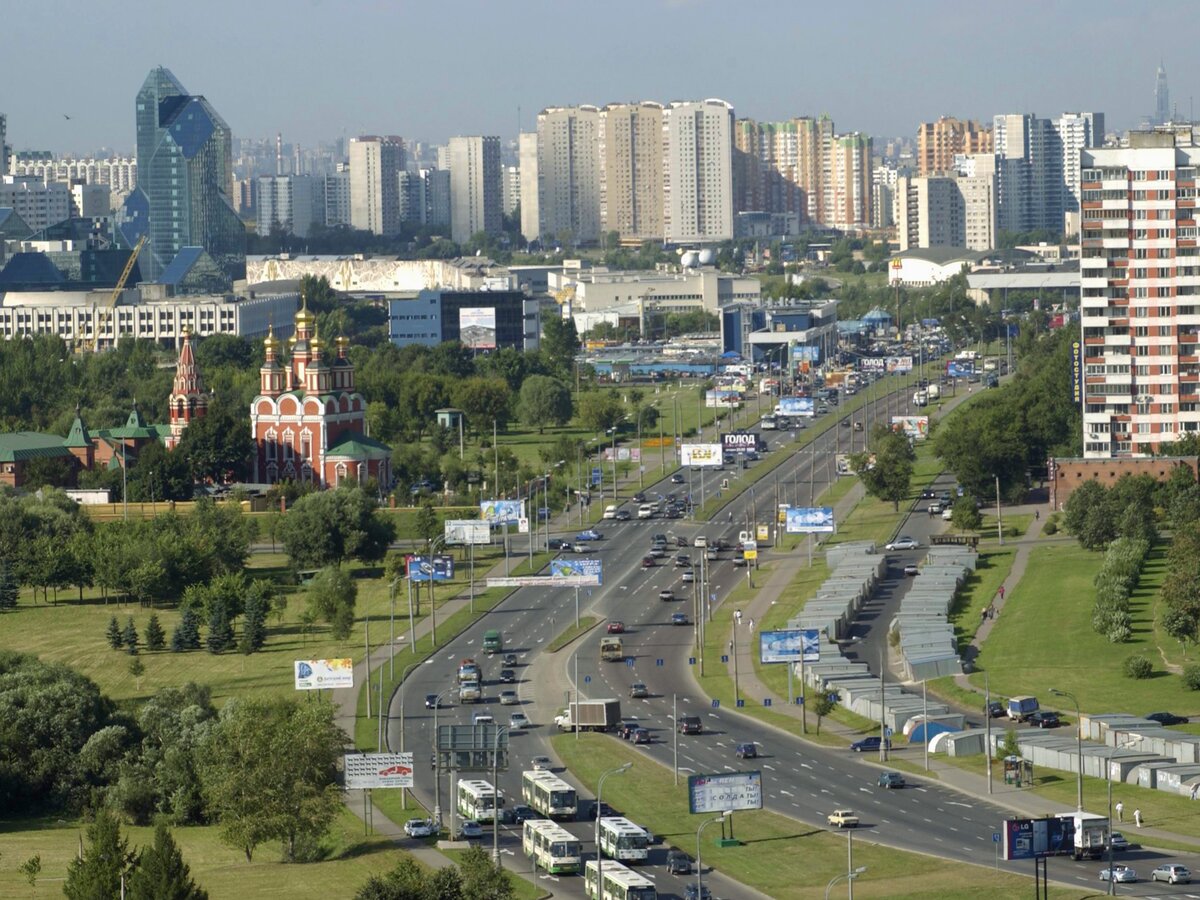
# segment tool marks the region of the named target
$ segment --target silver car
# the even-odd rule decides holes
[[[1107,868],[1101,870],[1099,874],[1100,880],[1122,883],[1132,883],[1137,881],[1137,874],[1135,870],[1128,866],[1120,864],[1114,864],[1111,869]]]
[[[1191,871],[1184,866],[1175,864],[1165,864],[1157,867],[1151,872],[1151,882],[1163,881],[1171,884],[1189,884],[1191,880]]]

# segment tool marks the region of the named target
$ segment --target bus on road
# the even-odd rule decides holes
[[[604,862],[602,870],[603,882],[602,891],[597,889],[597,880],[598,868],[596,859],[589,859],[586,864],[585,877],[585,888],[587,896],[593,900],[657,900],[658,895],[654,883],[641,874],[615,862]]]
[[[649,836],[646,830],[624,817],[605,817],[600,819],[599,836],[601,851],[608,857],[629,863],[644,862],[648,856]]]
[[[457,787],[456,798],[458,811],[463,817],[481,822],[491,822],[495,816],[497,808],[503,809],[505,802],[503,794],[497,791],[490,782],[480,780],[459,780]]]
[[[523,771],[522,780],[522,796],[525,803],[541,814],[549,818],[576,819],[578,807],[577,794],[572,786],[549,771],[541,770]]]
[[[525,854],[533,860],[535,867],[540,868],[552,874],[578,874],[581,868],[582,858],[582,846],[581,841],[560,825],[547,819],[528,819],[523,823],[522,836],[522,844]]]

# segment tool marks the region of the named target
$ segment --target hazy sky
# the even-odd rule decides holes
[[[151,66],[168,66],[190,92],[207,96],[239,137],[269,137],[277,131],[304,144],[362,133],[396,133],[410,139],[441,141],[451,134],[497,134],[507,139],[533,124],[538,110],[549,105],[720,97],[734,104],[737,114],[765,120],[828,112],[840,131],[861,130],[877,136],[914,135],[917,124],[943,114],[985,119],[998,112],[1104,111],[1110,130],[1128,127],[1153,110],[1154,69],[1165,60],[1173,104],[1186,119],[1200,63],[1195,52],[1194,2],[917,1],[913,3],[792,0],[449,0],[417,2],[370,0],[126,0],[115,4],[4,2],[0,16],[5,78],[0,79],[0,111],[8,114],[9,141],[16,147],[86,152],[104,146],[131,153],[134,142],[134,96]]]

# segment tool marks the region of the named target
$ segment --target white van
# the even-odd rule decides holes
[[[653,518],[655,511],[655,507],[650,504],[643,504],[638,507],[637,516],[638,519],[649,519]]]
[[[618,507],[617,505],[607,505],[604,511],[602,518],[608,520],[612,520],[616,518]]]

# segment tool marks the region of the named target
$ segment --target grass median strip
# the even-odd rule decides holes
[[[593,616],[581,616],[578,626],[573,624],[560,634],[547,645],[546,651],[554,653],[566,646],[595,626],[599,620]]]
[[[779,900],[808,900],[822,896],[831,879],[846,872],[846,840],[841,836],[767,810],[734,812],[734,831],[740,845],[719,848],[715,826],[705,832],[704,865]],[[708,816],[689,814],[685,775],[676,787],[672,773],[633,748],[605,734],[554,737],[556,753],[583,784],[593,791],[601,773],[629,762],[634,766],[627,774],[606,779],[603,800],[662,839],[694,856],[697,828]],[[855,882],[855,895],[867,898],[1009,898],[1028,891],[1027,878],[870,844],[862,837],[854,843],[854,865],[868,868]],[[1086,892],[1054,889],[1051,894],[1057,900],[1087,896]],[[829,810],[808,808],[809,815],[821,819]],[[985,852],[980,863],[991,863],[991,852]],[[709,740],[705,737],[690,737],[687,741]]]

